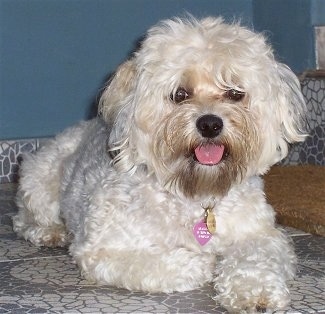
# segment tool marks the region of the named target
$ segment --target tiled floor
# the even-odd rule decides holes
[[[13,199],[15,191],[15,184],[0,184],[0,313],[218,313],[227,313],[224,309],[215,304],[211,298],[214,290],[210,285],[198,290],[185,293],[163,294],[149,294],[138,292],[131,292],[110,287],[99,287],[88,283],[80,276],[77,268],[65,249],[57,249],[37,248],[21,239],[17,239],[11,228],[11,217],[16,211]],[[290,229],[289,231],[293,238],[299,259],[299,267],[296,279],[290,282],[290,288],[292,296],[292,304],[287,310],[275,313],[325,313],[325,238],[314,236],[295,230]]]

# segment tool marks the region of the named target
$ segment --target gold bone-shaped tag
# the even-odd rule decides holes
[[[216,232],[216,221],[214,213],[210,210],[208,210],[207,213],[206,219],[206,223],[208,231],[212,234]]]

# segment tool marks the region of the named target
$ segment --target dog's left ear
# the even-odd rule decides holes
[[[306,116],[307,110],[304,98],[301,91],[300,83],[296,75],[286,65],[279,63],[276,64],[277,73],[279,78],[279,85],[275,94],[277,105],[277,112],[276,112],[279,125],[281,132],[281,138],[278,143],[278,149],[280,153],[280,160],[286,156],[288,152],[287,144],[304,141],[307,135],[307,121]]]
[[[264,146],[258,161],[258,173],[263,174],[273,165],[280,161],[288,155],[288,144],[304,141],[307,135],[307,110],[304,98],[302,94],[299,80],[293,72],[285,64],[274,62],[272,66],[273,70],[269,74],[269,81],[270,85],[266,87],[267,93],[264,97],[265,101],[263,105],[265,117],[262,118],[263,124],[262,136],[264,137]]]
[[[278,71],[280,78],[283,92],[282,95],[278,94],[280,118],[282,123],[282,131],[284,137],[288,143],[299,142],[304,140],[306,135],[306,114],[307,110],[304,98],[301,91],[301,86],[299,81],[296,75],[284,64],[278,63]],[[285,97],[282,99],[280,98]]]

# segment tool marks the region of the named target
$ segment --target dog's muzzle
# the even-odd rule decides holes
[[[202,164],[211,166],[220,163],[225,155],[225,146],[217,142],[210,141],[195,148],[194,152],[195,158],[198,162]],[[223,122],[221,118],[215,115],[209,114],[201,116],[197,119],[196,123],[196,127],[199,132],[203,137],[211,140],[219,136],[223,128]]]

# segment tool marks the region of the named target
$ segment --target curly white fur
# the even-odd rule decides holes
[[[306,111],[298,80],[288,67],[275,61],[270,47],[263,37],[237,24],[228,25],[220,18],[196,19],[167,19],[151,29],[138,52],[120,67],[103,94],[100,103],[100,117],[68,129],[46,145],[34,155],[26,156],[21,169],[21,177],[17,201],[19,212],[14,218],[14,228],[16,232],[37,245],[59,246],[70,245],[70,251],[86,277],[99,283],[110,284],[135,290],[173,292],[191,290],[213,281],[216,289],[216,300],[231,311],[253,312],[262,309],[276,309],[286,306],[290,300],[286,281],[295,275],[295,254],[286,236],[274,227],[274,211],[265,201],[262,180],[258,177],[287,155],[288,144],[305,138],[303,123]],[[214,205],[211,211],[216,220],[216,230],[205,245],[200,245],[193,234],[193,226],[205,218],[204,204],[213,200]]]

